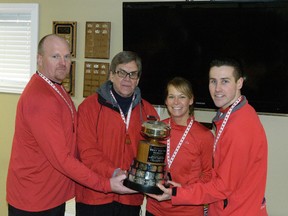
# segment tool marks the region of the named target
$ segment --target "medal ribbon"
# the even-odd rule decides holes
[[[183,133],[182,137],[179,142],[176,148],[173,153],[172,157],[170,159],[170,137],[167,141],[167,157],[168,167],[170,168],[176,156],[184,141],[193,124],[193,119],[191,119],[190,122],[186,128],[185,132]],[[170,119],[169,121],[169,126],[170,124]]]
[[[128,133],[128,130],[131,116],[132,110],[132,108],[133,102],[135,98],[135,93],[133,96],[129,109],[127,114],[127,118],[125,120],[125,116],[123,112],[116,99],[111,90],[110,89],[110,93],[112,97],[115,101],[116,102],[120,112],[121,117],[123,121],[126,126],[126,133]]]
[[[38,71],[37,70],[37,74],[52,87],[65,102],[69,108],[71,113],[73,126],[73,132],[74,130],[74,113],[72,105],[72,103],[70,104],[62,94],[52,82],[48,78]],[[61,87],[64,92],[65,92],[67,91],[63,88],[62,84]]]
[[[214,155],[216,150],[217,144],[222,133],[225,127],[230,116],[230,115],[235,107],[239,104],[242,98],[242,96],[240,96],[232,105],[225,116],[225,117],[221,125],[220,129],[217,134],[216,138],[214,142],[213,149],[213,155]]]

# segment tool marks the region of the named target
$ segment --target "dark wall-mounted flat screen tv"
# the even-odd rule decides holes
[[[288,113],[288,1],[243,1],[239,2],[231,1],[188,1],[181,2],[123,2],[123,49],[135,51],[141,56],[143,65],[143,73],[139,85],[142,92],[142,96],[153,104],[158,105],[164,105],[164,92],[167,81],[176,76],[181,76],[190,80],[193,86],[196,98],[195,108],[215,109],[208,90],[208,77],[209,63],[212,59],[221,56],[237,58],[242,64],[246,78],[242,92],[258,112],[265,113]]]

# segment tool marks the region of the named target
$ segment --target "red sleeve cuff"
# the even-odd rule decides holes
[[[110,181],[110,179],[106,179],[104,185],[104,192],[107,193],[112,192]]]

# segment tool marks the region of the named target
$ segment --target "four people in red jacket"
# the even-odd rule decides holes
[[[215,125],[215,138],[213,148],[214,169],[211,181],[207,183],[182,184],[180,188],[179,183],[169,182],[176,187],[166,188],[161,185],[158,186],[165,192],[161,195],[149,195],[160,201],[163,200],[171,200],[173,205],[185,205],[209,203],[209,216],[263,216],[267,215],[265,199],[264,197],[265,193],[267,170],[267,142],[265,132],[257,114],[253,108],[249,105],[247,99],[241,94],[241,90],[244,80],[240,66],[238,62],[232,59],[227,59],[223,58],[211,62],[209,74],[209,88],[211,96],[215,104],[219,109],[213,121]]]
[[[75,182],[79,183],[76,190],[76,208],[77,216],[102,215],[139,215],[144,195],[122,186],[126,172],[137,152],[138,142],[143,138],[140,133],[142,123],[150,117],[159,118],[153,106],[142,98],[138,85],[142,70],[141,60],[136,53],[128,51],[118,53],[111,62],[109,78],[94,94],[85,99],[79,107],[77,119],[75,106],[61,84],[69,72],[71,61],[68,42],[56,35],[47,35],[39,42],[37,59],[38,69],[27,85],[18,102],[15,130],[7,180],[7,196],[9,215],[64,215],[66,201],[74,197]],[[172,126],[171,136],[167,141],[167,165],[173,181],[169,182],[175,187],[168,188],[158,185],[164,191],[163,195],[148,195],[162,202],[148,198],[147,215],[203,215],[203,206],[194,206],[209,203],[209,215],[234,216],[255,215],[267,215],[265,199],[264,199],[267,171],[267,142],[265,132],[255,111],[240,92],[244,81],[240,66],[236,61],[229,59],[221,59],[211,62],[209,76],[209,88],[212,99],[219,109],[213,121],[215,128],[215,139],[212,147],[212,136],[208,130],[195,121],[193,114],[193,94],[190,83],[182,78],[175,78],[167,84],[166,104],[171,117],[164,121]],[[213,167],[211,179],[211,148],[213,151]],[[77,145],[81,162],[76,157]]]

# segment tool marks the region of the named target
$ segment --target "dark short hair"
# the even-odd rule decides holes
[[[141,59],[135,52],[129,51],[122,51],[114,56],[111,62],[110,69],[111,72],[115,74],[116,68],[119,64],[124,64],[128,63],[132,61],[135,61],[138,68],[138,75],[140,78],[142,71],[142,64]]]
[[[217,58],[211,61],[210,64],[210,68],[214,67],[214,66],[218,67],[223,66],[230,66],[234,68],[234,75],[236,82],[239,78],[244,77],[242,67],[240,63],[240,62],[233,58],[225,57],[221,57],[223,58]]]

